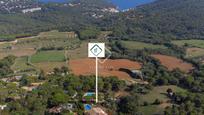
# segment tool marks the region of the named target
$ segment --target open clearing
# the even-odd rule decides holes
[[[187,45],[193,47],[204,48],[204,40],[176,40],[172,42],[172,43],[176,45],[181,46]]]
[[[137,62],[128,60],[126,59],[120,59],[112,60],[110,59],[105,62],[106,63],[101,64],[99,63],[99,71],[100,76],[108,77],[109,76],[115,76],[119,78],[119,79],[126,80],[132,80],[132,79],[128,73],[121,71],[118,70],[121,68],[130,69],[141,69],[141,64]],[[94,75],[95,73],[95,59],[91,59],[85,58],[87,59],[82,59],[70,60],[69,63],[70,68],[74,74],[79,75]]]
[[[166,92],[168,88],[170,88],[174,91],[173,92],[177,93],[178,92],[185,92],[187,91],[177,86],[171,85],[167,86],[158,86],[153,88],[153,90],[152,90],[147,94],[139,96],[141,97],[141,101],[147,101],[148,103],[152,103],[156,100],[154,99],[159,99],[160,101],[165,102],[169,100],[169,98],[167,96],[167,92]]]
[[[166,92],[168,88],[170,88],[174,91],[172,92],[178,93],[185,92],[187,91],[177,86],[171,85],[167,86],[158,86],[153,88],[153,90],[151,90],[148,94],[142,95],[142,94],[140,95],[141,103],[146,102],[150,103],[149,104],[148,106],[143,106],[139,108],[141,109],[138,109],[146,115],[149,115],[159,113],[164,111],[165,107],[171,106],[171,103],[168,103],[168,100],[170,100],[167,96],[167,92]],[[157,99],[159,99],[162,103],[159,105],[150,105]]]
[[[187,48],[186,52],[186,56],[189,58],[200,57],[200,56],[204,56],[204,49],[200,48]]]
[[[64,51],[56,51],[52,50],[54,51],[41,51],[36,53],[35,55],[31,56],[31,61],[32,63],[47,62],[61,62],[65,61]]]
[[[138,50],[146,48],[149,49],[165,49],[166,47],[162,45],[156,45],[148,43],[133,41],[121,41],[122,44],[125,48],[134,50]]]
[[[34,65],[41,70],[43,70],[46,74],[53,71],[54,68],[60,68],[67,65],[66,64],[65,62],[42,62],[40,63],[35,63]]]
[[[17,57],[28,56],[32,55],[36,53],[36,50],[35,50],[31,48],[29,49],[20,49],[6,50],[1,50],[0,53],[0,59],[1,59],[10,55],[13,55]]]
[[[158,54],[155,54],[151,56],[157,59],[161,62],[161,64],[168,68],[168,70],[172,71],[172,70],[177,68],[184,72],[188,72],[193,69],[193,65],[189,63],[187,63],[182,60],[172,56],[162,55]]]

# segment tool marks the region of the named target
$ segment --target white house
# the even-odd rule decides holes
[[[21,11],[24,13],[27,13],[32,12],[39,11],[43,8],[40,7],[38,7],[36,8],[25,9]]]
[[[3,110],[8,106],[6,105],[0,105],[0,109]]]

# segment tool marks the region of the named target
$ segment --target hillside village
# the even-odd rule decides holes
[[[38,2],[36,2],[32,0],[0,0],[0,12],[9,13],[14,13],[22,11],[24,9],[30,9],[34,8],[39,7],[39,6]]]

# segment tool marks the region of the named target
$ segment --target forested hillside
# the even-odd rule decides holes
[[[43,31],[49,31],[47,30],[57,29],[62,31],[69,30],[78,30],[82,27],[83,27],[87,26],[91,24],[99,17],[96,16],[103,16],[108,14],[108,12],[106,12],[102,11],[103,8],[110,7],[114,7],[110,4],[102,1],[92,0],[84,1],[86,0],[79,0],[75,1],[69,3],[71,4],[52,3],[46,4],[41,4],[42,8],[42,10],[31,13],[6,13],[0,12],[0,34],[1,40],[6,40],[9,38],[15,38],[15,36],[21,36],[29,34],[33,35]]]
[[[144,41],[149,41],[153,39],[155,41],[165,41],[174,38],[178,39],[189,38],[204,38],[204,22],[203,24],[204,16],[204,1],[202,0],[158,0],[156,2],[142,6],[139,7],[134,10],[129,11],[113,17],[109,17],[109,19],[104,19],[105,24],[102,26],[107,26],[114,27],[114,35],[115,37],[131,39],[139,39]],[[108,24],[106,23],[109,22]]]
[[[41,11],[39,11],[32,13],[28,13],[24,14],[20,13],[8,14],[0,14],[0,28],[1,40],[4,39],[13,38],[19,34],[35,34],[44,31],[55,29],[59,29],[60,31],[71,30],[78,31],[82,28],[89,26],[97,27],[104,30],[108,30],[113,31],[112,37],[122,39],[130,39],[150,42],[159,43],[163,43],[172,39],[189,39],[193,38],[198,39],[204,39],[204,22],[203,24],[204,16],[204,0],[157,0],[156,2],[138,7],[132,10],[126,12],[114,13],[109,13],[102,11],[108,7],[113,7],[113,5],[103,0],[73,0],[71,6],[68,4],[44,4]]]

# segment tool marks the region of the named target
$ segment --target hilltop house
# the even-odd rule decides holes
[[[6,105],[0,105],[0,109],[3,110],[8,106]]]
[[[21,11],[25,14],[26,13],[32,12],[39,11],[43,8],[39,7],[36,7],[38,8],[35,8],[25,9]]]

